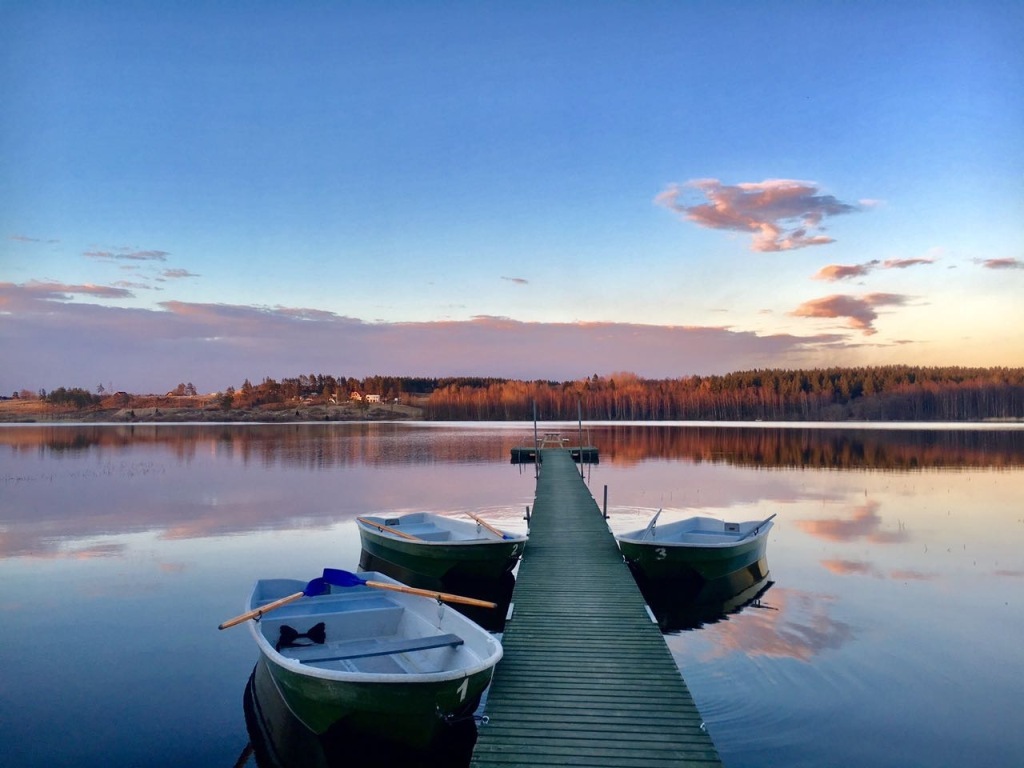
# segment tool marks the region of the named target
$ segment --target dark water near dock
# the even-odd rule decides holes
[[[509,530],[525,530],[524,511],[534,492],[533,467],[509,464],[510,449],[532,441],[532,425],[338,424],[265,425],[0,426],[0,735],[5,764],[13,766],[254,765],[243,702],[258,653],[244,628],[217,632],[217,623],[239,613],[254,580],[265,575],[310,579],[327,566],[355,570],[360,558],[357,514],[471,511]],[[837,428],[646,424],[585,428],[584,441],[600,448],[600,463],[583,469],[599,506],[608,487],[609,525],[618,532],[642,527],[659,507],[662,523],[700,513],[737,521],[777,515],[766,552],[771,575],[725,615],[700,615],[669,627],[668,641],[726,766],[1017,766],[1024,756],[1019,710],[1024,690],[1024,428]],[[576,443],[575,424],[563,430]]]

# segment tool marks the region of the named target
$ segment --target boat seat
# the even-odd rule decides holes
[[[437,636],[383,640],[377,638],[301,648],[289,648],[282,654],[305,663],[318,663],[368,657],[389,655],[438,648],[447,646],[456,647],[465,643],[462,638],[454,634],[446,634]]]

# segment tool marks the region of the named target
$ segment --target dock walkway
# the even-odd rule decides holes
[[[503,637],[504,655],[496,670],[484,710],[490,722],[481,726],[470,766],[601,766],[619,768],[661,768],[669,766],[721,766],[713,743],[661,633],[648,614],[641,595],[594,500],[566,449],[543,449],[529,536],[513,595],[514,610]]]

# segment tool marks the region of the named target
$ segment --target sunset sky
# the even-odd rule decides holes
[[[940,2],[319,2],[183,3],[6,1],[0,9],[0,394],[62,386],[160,393],[188,381],[204,392],[303,373],[492,376],[565,380],[629,370],[645,377],[676,377],[756,368],[878,364],[1022,366],[1024,357],[1024,2]]]

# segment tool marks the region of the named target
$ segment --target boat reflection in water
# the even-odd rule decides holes
[[[343,726],[337,726],[318,736],[304,726],[289,709],[278,691],[265,661],[261,658],[257,663],[246,686],[243,698],[244,715],[250,743],[236,765],[254,764],[259,768],[328,768],[357,765],[363,768],[388,768],[399,765],[411,768],[448,768],[468,765],[476,739],[476,726],[472,716],[453,721],[437,735],[430,745],[417,750]]]
[[[432,591],[445,592],[496,603],[497,607],[492,609],[453,603],[450,607],[455,609],[488,631],[494,633],[502,633],[515,584],[515,577],[512,571],[501,574],[498,578],[490,579],[454,576],[435,578],[412,570],[384,559],[363,549],[360,555],[359,568],[364,571],[379,571],[409,586]]]
[[[663,634],[695,629],[723,620],[749,607],[760,607],[760,600],[775,582],[771,581],[766,558],[762,558],[749,566],[714,580],[705,580],[694,573],[674,579],[650,580],[634,569],[634,577]]]

